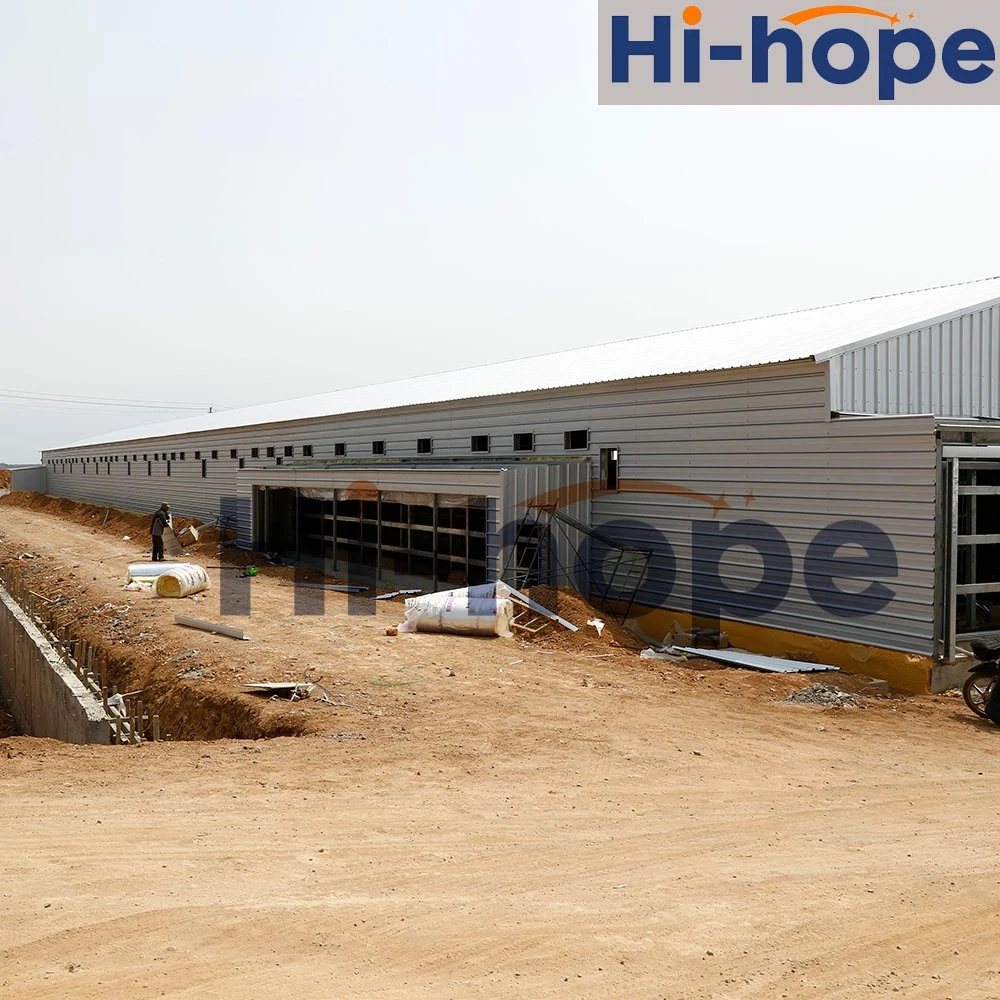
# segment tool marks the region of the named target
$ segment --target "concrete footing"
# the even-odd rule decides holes
[[[88,689],[62,660],[43,633],[15,602],[4,588],[0,585],[0,688],[18,728],[27,735],[78,744],[110,744],[112,728],[101,699]]]

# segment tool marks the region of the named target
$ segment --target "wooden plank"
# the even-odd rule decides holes
[[[236,639],[249,641],[249,638],[242,629],[192,618],[181,615],[174,615],[174,623],[183,626],[226,636]]]

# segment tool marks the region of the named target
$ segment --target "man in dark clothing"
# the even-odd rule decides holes
[[[169,504],[163,503],[159,509],[153,514],[151,525],[152,549],[152,561],[164,561],[163,530],[169,524]]]

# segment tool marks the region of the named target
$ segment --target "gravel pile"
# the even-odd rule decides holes
[[[814,683],[803,689],[792,693],[785,700],[790,703],[818,705],[826,707],[842,708],[847,707],[857,707],[861,704],[858,696],[831,687],[822,683]]]

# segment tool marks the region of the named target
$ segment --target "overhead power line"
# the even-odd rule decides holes
[[[50,394],[30,392],[21,390],[0,388],[0,398],[8,399],[24,404],[40,403],[45,404],[55,404],[90,407],[108,407],[130,409],[150,409],[162,411],[172,410],[190,412],[215,411],[222,408],[214,404],[202,403],[188,403],[152,400],[120,399],[105,397],[92,397],[63,394]]]

